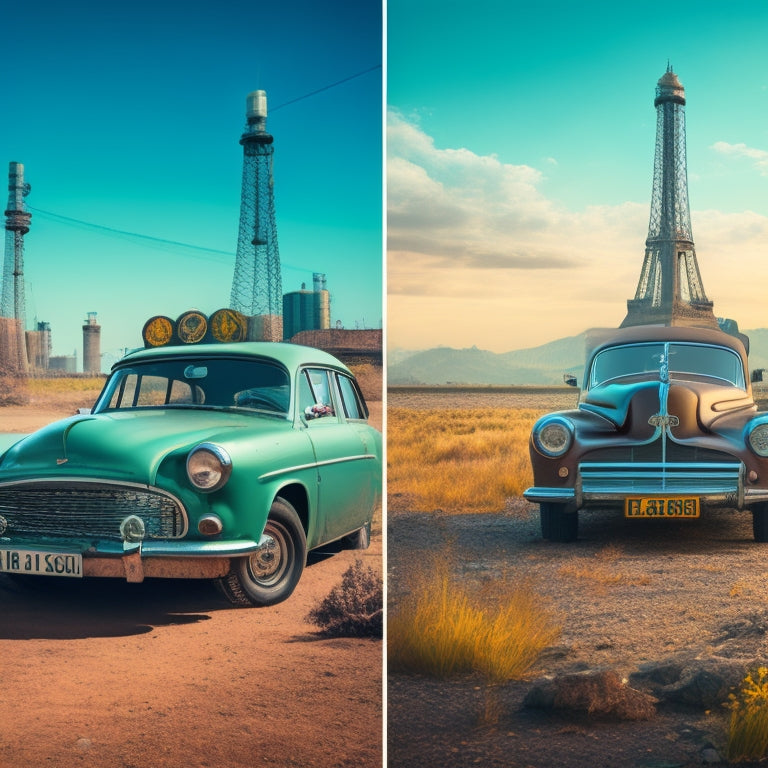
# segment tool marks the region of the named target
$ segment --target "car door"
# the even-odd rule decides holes
[[[319,367],[308,367],[300,372],[299,389],[299,406],[303,414],[317,463],[319,483],[318,488],[319,529],[323,541],[329,541],[356,530],[369,521],[376,495],[375,484],[375,448],[365,436],[360,426],[367,428],[364,421],[349,419],[346,414],[345,406],[334,371]]]

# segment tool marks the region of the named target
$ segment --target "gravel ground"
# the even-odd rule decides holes
[[[613,669],[626,677],[644,664],[684,657],[695,660],[736,659],[748,667],[768,657],[765,628],[768,611],[768,546],[753,543],[749,513],[724,512],[708,514],[699,520],[628,521],[619,512],[605,511],[582,514],[579,540],[571,544],[548,543],[540,538],[537,508],[518,498],[503,514],[462,515],[412,514],[390,508],[388,515],[388,599],[392,611],[409,588],[411,569],[435,552],[452,560],[456,573],[464,582],[497,583],[530,577],[542,598],[561,618],[563,630],[557,645],[543,654],[528,680],[510,683],[489,691],[479,677],[465,677],[444,682],[392,673],[388,676],[388,766],[529,766],[654,768],[701,765],[723,754],[727,712],[724,705],[707,710],[662,704],[652,721],[609,722],[523,708],[522,702],[534,678],[591,669]],[[482,724],[487,705],[496,713],[494,725]]]

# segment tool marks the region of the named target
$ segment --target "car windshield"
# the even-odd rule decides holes
[[[187,358],[146,361],[120,368],[112,374],[94,410],[100,412],[120,409],[177,407],[186,408],[240,408],[284,415],[288,413],[290,398],[290,382],[288,372],[278,365],[265,361],[214,357],[191,360]]]
[[[724,384],[728,384],[745,389],[745,380],[741,357],[730,349],[703,344],[658,342],[611,347],[600,352],[594,359],[589,379],[590,388],[621,377],[652,373],[660,375],[663,364],[667,365],[670,376],[702,376],[719,380]]]

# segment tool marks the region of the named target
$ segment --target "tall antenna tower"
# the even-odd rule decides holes
[[[240,219],[236,260],[229,306],[249,317],[248,338],[253,340],[282,341],[282,284],[275,217],[273,171],[273,138],[266,130],[267,100],[265,91],[258,90],[248,94],[246,101],[247,124],[240,141],[244,149]]]
[[[644,260],[635,297],[627,301],[627,314],[621,327],[649,324],[719,327],[713,312],[713,304],[705,295],[696,257],[691,228],[687,184],[685,117],[685,91],[670,65],[657,83],[655,105],[657,113],[657,123],[653,183],[649,229]]]
[[[24,251],[23,236],[29,231],[31,215],[25,208],[24,199],[30,192],[31,186],[24,182],[24,167],[21,163],[9,162],[9,192],[8,205],[5,211],[5,227],[6,233],[2,289],[0,300],[0,316],[16,319],[18,328],[18,336],[17,343],[20,369],[26,370],[27,366],[25,335],[26,322],[24,278],[23,273],[23,257]]]

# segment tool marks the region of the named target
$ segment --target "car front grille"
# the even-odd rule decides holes
[[[0,515],[5,521],[5,536],[33,536],[87,538],[122,540],[120,529],[121,522],[130,515],[136,515],[144,521],[147,539],[179,538],[186,533],[187,521],[185,510],[179,500],[160,491],[143,486],[73,481],[64,483],[52,482],[13,483],[0,487]]]
[[[621,463],[644,462],[660,462],[664,460],[671,463],[739,463],[738,459],[727,453],[693,445],[684,445],[667,440],[663,455],[661,439],[653,442],[640,445],[617,446],[588,452],[584,456],[585,462]]]
[[[741,463],[701,463],[697,464],[646,462],[629,464],[605,463],[582,463],[579,468],[582,493],[586,496],[593,494],[675,494],[712,495],[734,494],[738,492],[741,470]]]
[[[668,440],[661,439],[648,444],[632,446],[621,446],[589,452],[579,466],[582,493],[586,496],[599,496],[603,494],[688,494],[700,496],[738,494],[742,465],[739,459],[727,453],[692,445],[684,445]]]

